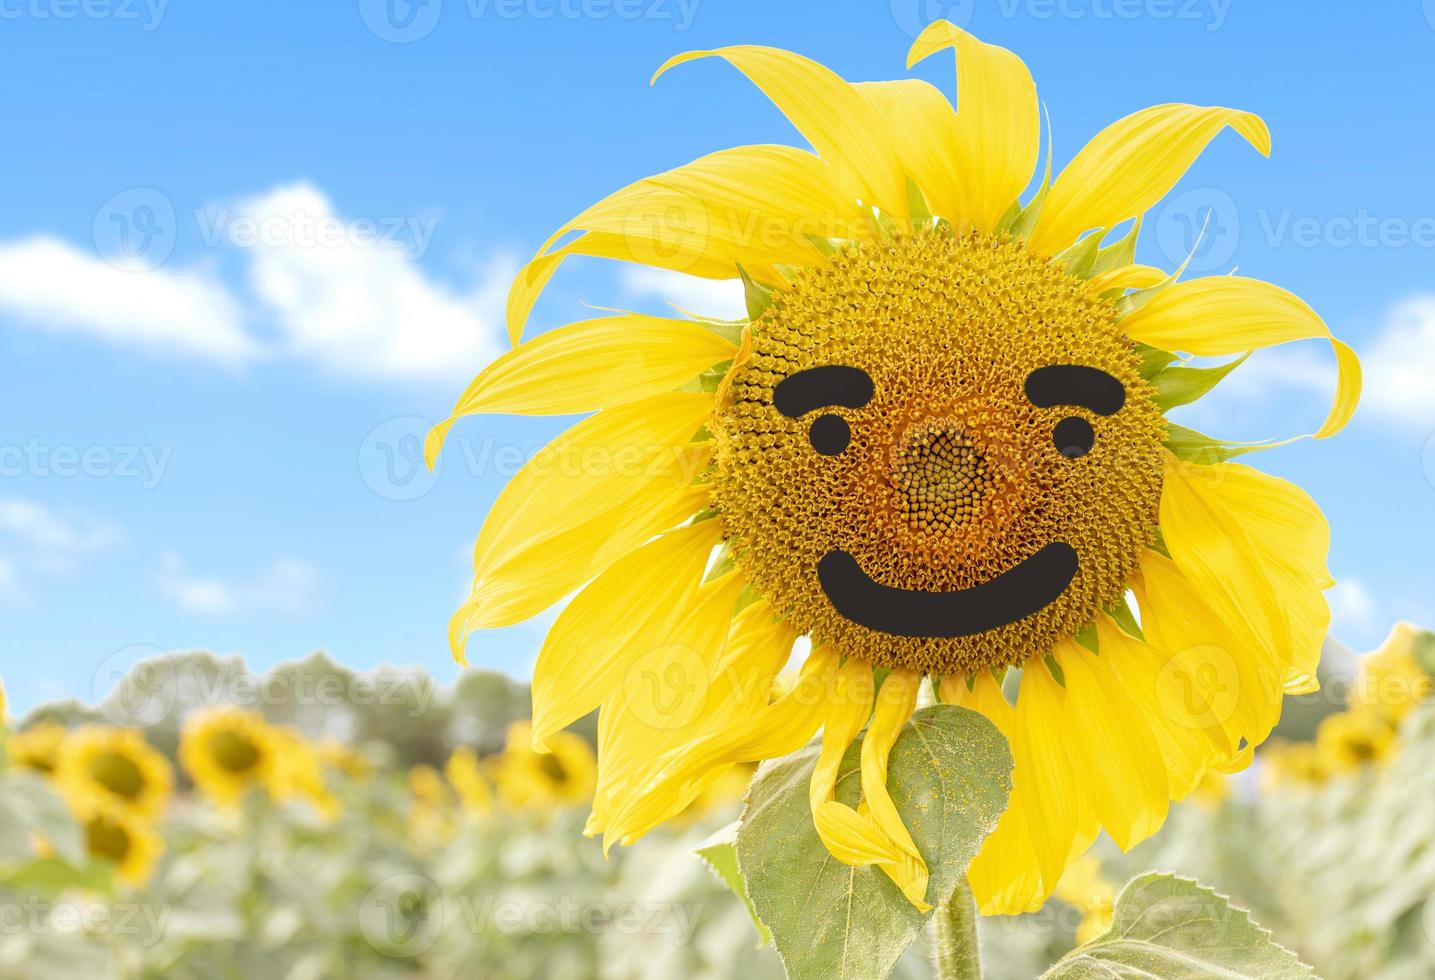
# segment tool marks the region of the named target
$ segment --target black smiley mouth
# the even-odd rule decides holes
[[[836,611],[853,622],[876,631],[904,637],[952,638],[977,634],[1007,625],[1035,613],[1057,599],[1072,581],[1079,567],[1077,552],[1068,544],[1057,540],[991,580],[969,588],[943,592],[916,591],[883,585],[871,579],[850,552],[831,550],[818,563],[819,582]]]

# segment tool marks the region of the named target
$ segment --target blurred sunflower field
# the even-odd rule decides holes
[[[469,670],[449,687],[414,669],[353,674],[321,653],[255,677],[240,660],[193,653],[140,663],[100,704],[54,703],[6,723],[0,781],[0,975],[17,978],[320,977],[782,977],[782,966],[737,894],[727,841],[752,772],[735,767],[672,825],[605,858],[600,842],[582,837],[595,778],[592,719],[558,735],[542,756],[531,749],[527,688],[499,674]],[[1435,634],[1401,623],[1378,651],[1354,658],[1328,644],[1328,662],[1353,664],[1349,675],[1328,677],[1323,693],[1294,700],[1278,733],[1243,773],[1209,777],[1156,837],[1126,855],[1104,845],[1071,866],[1052,900],[1036,914],[982,920],[983,953],[990,977],[1033,978],[1077,944],[1098,941],[1110,929],[1120,883],[1149,868],[1190,876],[1228,896],[1328,980],[1435,976],[1435,719]],[[896,977],[927,977],[926,943],[916,943],[897,966]]]

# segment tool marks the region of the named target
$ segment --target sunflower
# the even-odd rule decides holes
[[[498,796],[504,804],[515,809],[584,803],[591,799],[596,783],[597,767],[591,748],[582,737],[570,732],[560,731],[546,735],[544,751],[534,749],[535,736],[528,722],[516,722],[510,726],[504,751],[494,759],[492,773]]]
[[[1326,783],[1332,774],[1325,754],[1320,751],[1313,741],[1289,741],[1277,739],[1267,744],[1260,752],[1260,784],[1264,792],[1271,793],[1286,787],[1303,788],[1317,787]]]
[[[272,797],[279,802],[298,800],[307,803],[326,820],[336,819],[341,809],[341,803],[328,788],[320,756],[314,745],[296,731],[283,727],[273,727],[271,734],[277,749],[268,786]]]
[[[1353,706],[1376,714],[1394,727],[1417,705],[1429,699],[1435,688],[1435,681],[1418,662],[1416,656],[1417,647],[1435,647],[1435,636],[1406,622],[1397,623],[1380,648],[1360,658],[1350,701]]]
[[[164,850],[163,840],[151,822],[130,807],[119,804],[112,798],[92,795],[71,802],[72,812],[83,830],[88,852],[92,857],[113,865],[118,880],[133,887],[140,887],[150,880],[156,862]]]
[[[429,850],[446,844],[454,835],[456,823],[453,808],[453,798],[448,786],[438,771],[428,764],[417,764],[409,770],[407,781],[411,796],[407,816],[408,838],[421,850]]]
[[[41,721],[30,725],[24,729],[9,736],[5,748],[11,764],[53,776],[61,743],[64,739],[67,731],[63,725],[49,721]]]
[[[494,792],[487,778],[482,774],[480,760],[471,748],[461,747],[452,752],[444,768],[446,778],[457,794],[465,811],[474,814],[485,814],[491,812],[494,806]]]
[[[1338,713],[1322,720],[1317,729],[1315,744],[1318,755],[1326,771],[1332,773],[1352,772],[1380,762],[1389,756],[1395,747],[1395,732],[1387,722],[1376,714],[1358,710]]]
[[[66,797],[78,799],[95,796],[106,798],[144,818],[155,819],[163,813],[172,793],[173,775],[169,761],[148,743],[139,731],[91,724],[71,731],[60,742],[56,757],[54,777]]]
[[[274,784],[281,742],[276,730],[257,714],[231,707],[217,707],[198,712],[187,719],[181,734],[179,756],[181,763],[201,792],[216,802],[226,805],[236,805],[248,790],[255,788],[269,791]]]
[[[1081,918],[1075,932],[1076,945],[1084,945],[1098,938],[1109,930],[1112,924],[1116,891],[1115,887],[1103,877],[1100,862],[1089,853],[1070,863],[1058,883],[1054,893],[1057,898],[1080,913]]]
[[[527,462],[496,499],[475,544],[475,586],[449,627],[457,658],[470,631],[513,624],[576,592],[546,636],[533,678],[533,745],[548,748],[563,727],[599,707],[600,772],[588,832],[627,843],[680,812],[731,764],[785,755],[823,733],[810,791],[816,830],[839,861],[880,866],[919,908],[927,904],[927,869],[885,788],[888,753],[929,677],[941,699],[984,713],[1008,738],[1016,762],[1011,802],[968,875],[985,913],[1036,909],[1103,827],[1123,849],[1149,836],[1209,769],[1240,767],[1277,722],[1284,693],[1312,691],[1328,614],[1328,525],[1309,496],[1291,484],[1230,460],[1261,446],[1228,444],[1167,422],[1165,411],[1203,397],[1238,361],[1210,369],[1186,362],[1310,338],[1330,341],[1340,370],[1335,402],[1317,437],[1342,429],[1358,401],[1359,362],[1303,301],[1279,287],[1237,275],[1188,280],[1133,261],[1140,221],[1225,127],[1268,154],[1269,132],[1257,115],[1226,108],[1165,104],[1130,115],[1100,133],[1023,204],[1041,142],[1036,86],[1017,56],[939,21],[917,39],[908,62],[953,49],[960,109],[920,79],[850,84],[814,61],[780,50],[745,45],[676,56],[658,72],[705,56],[726,59],[772,99],[816,151],[759,144],[717,152],[617,191],[562,226],[517,276],[507,303],[512,349],[483,370],[426,441],[431,461],[456,418],[475,413],[591,413]],[[750,314],[738,322],[614,313],[560,327],[518,344],[532,306],[568,256],[607,257],[712,279],[740,279]],[[863,728],[860,809],[834,801],[840,759]],[[795,688],[773,688],[799,634],[812,639]]]

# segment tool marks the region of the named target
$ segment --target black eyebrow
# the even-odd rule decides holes
[[[1053,365],[1032,370],[1025,382],[1025,393],[1034,406],[1042,408],[1058,405],[1071,405],[1084,407],[1099,415],[1108,416],[1115,414],[1124,404],[1126,392],[1120,381],[1101,369],[1083,365]]]
[[[874,385],[869,375],[861,369],[840,365],[827,365],[800,371],[782,380],[774,389],[773,402],[778,411],[790,418],[797,418],[817,408],[831,406],[859,408],[868,403],[874,395]]]

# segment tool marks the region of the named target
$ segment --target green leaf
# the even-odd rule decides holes
[[[815,743],[794,754],[762,766],[752,786],[737,835],[737,860],[758,916],[769,928],[790,980],[871,980],[887,976],[905,949],[916,939],[930,913],[920,914],[883,872],[874,867],[852,868],[832,858],[815,831],[807,789],[820,747]],[[888,789],[932,875],[926,900],[935,905],[948,898],[1005,807],[1011,784],[1012,757],[1004,738],[984,716],[952,705],[938,705],[919,710],[901,733],[891,752]],[[860,794],[860,738],[844,756],[835,795],[839,802],[855,806]]]
[[[6,878],[5,884],[7,889],[20,892],[36,892],[50,896],[56,896],[68,889],[77,887],[107,895],[113,892],[114,884],[113,865],[92,861],[78,867],[56,857],[47,857],[35,860],[14,870]]]
[[[1137,354],[1140,360],[1138,370],[1142,377],[1149,381],[1168,367],[1176,358],[1174,354],[1142,343],[1136,343]]]
[[[1414,637],[1412,643],[1412,654],[1417,664],[1429,675],[1435,676],[1435,633],[1425,630],[1421,630]]]
[[[1252,922],[1247,911],[1231,906],[1226,898],[1191,880],[1153,872],[1136,878],[1127,884],[1115,902],[1111,930],[1069,954],[1043,975],[1043,980],[1115,980],[1119,978],[1157,978],[1161,980],[1208,980],[1213,977],[1241,980],[1304,980],[1316,976],[1295,954],[1273,942],[1269,931]]]
[[[61,798],[39,777],[27,772],[9,772],[0,775],[0,860],[21,861],[34,855],[32,831],[37,832],[47,840],[56,854],[77,866],[86,860],[86,850],[81,832]]]
[[[1167,367],[1149,379],[1156,388],[1156,393],[1153,399],[1163,411],[1197,401],[1211,390],[1232,371],[1239,366],[1250,356],[1249,352],[1228,363],[1210,368],[1188,367],[1179,365]]]
[[[737,836],[739,823],[735,821],[714,834],[694,849],[694,853],[718,877],[720,881],[742,900],[750,915],[764,945],[771,943],[772,939],[771,933],[758,916],[739,870],[737,854]]]

